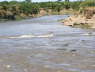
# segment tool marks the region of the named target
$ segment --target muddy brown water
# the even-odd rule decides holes
[[[73,27],[71,27],[65,26],[61,23],[57,21],[68,17],[68,15],[53,15],[51,16],[45,16],[37,18],[29,19],[21,21],[6,22],[0,23],[0,72],[95,72],[95,30],[93,29],[71,28]]]

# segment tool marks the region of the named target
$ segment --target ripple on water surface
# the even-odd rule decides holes
[[[67,26],[63,26],[62,23],[57,22],[57,20],[63,19],[67,17],[68,16],[58,15],[55,15],[51,16],[47,16],[25,20],[17,22],[11,22],[1,23],[0,26],[0,71],[3,72],[95,72],[95,31],[90,29],[72,28]]]

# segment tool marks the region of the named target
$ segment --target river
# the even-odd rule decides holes
[[[57,21],[68,17],[68,15],[52,15],[50,16],[45,16],[36,18],[28,19],[20,21],[14,21],[4,22],[0,23],[0,72],[95,72],[95,29],[90,29],[74,28],[67,26],[65,26],[61,23]]]

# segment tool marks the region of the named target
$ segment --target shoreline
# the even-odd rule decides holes
[[[79,14],[75,14],[75,15],[71,16],[66,19],[65,19],[60,22],[64,23],[64,25],[66,25],[66,26],[71,26],[71,27],[92,28],[95,29],[95,14],[94,14],[94,11],[92,15],[90,13],[92,13],[91,10],[88,10],[88,12],[84,12],[84,14],[81,14],[79,13]],[[90,12],[90,13],[89,13]]]
[[[75,11],[71,9],[66,10],[68,9],[64,9],[59,12],[50,10],[47,11],[42,8],[38,14],[34,14],[30,15],[29,16],[24,14],[16,15],[9,15],[10,17],[6,19],[7,18],[0,18],[0,22],[13,21],[18,21],[26,19],[35,18],[45,16],[49,15],[47,16],[52,15],[65,15],[70,14],[70,15],[78,12],[79,11]]]

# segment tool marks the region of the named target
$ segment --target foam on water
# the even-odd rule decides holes
[[[7,38],[31,38],[35,37],[40,38],[46,38],[53,37],[55,35],[53,34],[47,34],[39,35],[35,35],[29,34],[31,35],[25,35],[15,36],[11,36]]]
[[[80,35],[86,36],[90,36],[95,35],[95,33],[89,32],[87,33],[82,34]]]

